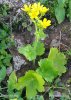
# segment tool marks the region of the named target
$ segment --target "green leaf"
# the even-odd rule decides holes
[[[60,7],[64,7],[66,2],[66,0],[58,0],[58,3]]]
[[[20,90],[24,88],[25,86],[26,88],[26,97],[30,99],[36,96],[37,92],[37,91],[42,92],[44,91],[44,86],[43,86],[45,82],[44,81],[41,75],[40,75],[34,71],[30,70],[31,71],[26,72],[25,76],[23,76],[18,79],[18,83],[16,85],[16,89]]]
[[[52,82],[54,78],[58,75],[57,71],[54,66],[54,69],[53,66],[50,60],[46,59],[43,59],[39,61],[39,66],[40,66],[36,71],[41,75],[42,75],[43,78],[48,82]]]
[[[36,55],[41,56],[43,53],[44,55],[45,47],[44,49],[44,44],[43,43],[39,41],[37,43],[36,40],[33,44],[33,46],[36,52]]]
[[[27,29],[30,33],[32,31],[32,27],[31,26],[27,26]]]
[[[69,1],[69,18],[71,22],[71,1]]]
[[[27,23],[25,22],[22,23],[23,28],[26,28],[27,27]]]
[[[64,7],[60,7],[59,4],[55,9],[55,15],[57,20],[60,25],[61,21],[62,23],[65,17],[65,11]]]
[[[37,0],[40,2],[45,5],[49,4],[48,3],[48,0]]]
[[[40,67],[36,70],[40,75],[42,75],[43,78],[48,82],[52,82],[54,78],[58,77],[56,76],[61,76],[63,72],[64,74],[66,71],[66,67],[64,66],[66,63],[66,58],[64,54],[60,52],[59,52],[57,48],[51,48],[50,51],[48,58],[40,60],[38,63]]]
[[[13,89],[15,89],[15,85],[17,81],[17,78],[15,72],[13,71],[9,77],[8,84],[8,93],[11,94],[13,93]]]
[[[51,48],[50,51],[48,58],[50,61],[51,59],[51,61],[57,70],[58,71],[58,75],[62,75],[61,74],[66,72],[66,68],[65,65],[67,61],[66,62],[66,57],[63,53],[59,52],[57,48]]]
[[[43,96],[41,95],[37,95],[37,96],[31,99],[27,99],[30,100],[44,100]]]
[[[16,98],[12,99],[9,100],[19,100]]]
[[[10,63],[12,56],[11,55],[7,53],[4,58],[3,61],[4,65],[9,66],[11,65],[11,61]]]
[[[6,74],[6,67],[2,66],[2,68],[0,70],[0,82],[5,78]]]
[[[37,98],[33,100],[44,100],[43,96],[37,95]]]
[[[49,97],[50,99],[48,100],[54,100],[54,91],[51,89],[49,92]]]
[[[66,53],[67,55],[71,56],[71,49],[69,50],[67,50]]]
[[[5,30],[0,29],[0,40],[6,38],[7,34]]]
[[[35,58],[36,60],[36,53],[32,46],[29,44],[27,46],[19,48],[18,50],[20,54],[22,54],[30,61],[34,60]]]
[[[43,43],[39,41],[37,42],[35,41],[32,45],[32,47],[29,43],[27,46],[19,48],[18,50],[20,54],[22,54],[30,61],[34,60],[35,58],[36,60],[36,56],[39,56],[43,54],[45,50],[44,45]]]
[[[18,91],[14,92],[12,93],[14,94],[9,95],[10,100],[23,100],[23,98],[21,98],[21,91],[16,92]]]

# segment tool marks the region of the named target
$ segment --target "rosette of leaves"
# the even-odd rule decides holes
[[[43,43],[39,41],[37,43],[35,40],[35,43],[34,41],[32,45],[28,44],[27,46],[24,46],[18,49],[19,53],[24,55],[29,61],[35,60],[37,56],[41,56],[44,52],[45,51],[44,44]]]
[[[48,82],[52,82],[54,78],[58,77],[56,76],[61,76],[63,72],[64,74],[66,71],[66,67],[65,66],[66,62],[66,58],[64,54],[60,52],[59,52],[57,48],[51,48],[50,51],[48,58],[42,59],[38,62],[39,66],[40,66],[36,71],[41,75],[42,75],[43,78]]]
[[[18,90],[22,90],[25,86],[26,88],[26,94],[27,100],[29,97],[29,100],[35,97],[37,93],[37,90],[39,92],[43,92],[44,90],[44,85],[45,81],[43,79],[41,75],[32,70],[28,70],[30,71],[26,72],[25,76],[23,76],[18,79],[18,83],[16,85],[16,89]]]

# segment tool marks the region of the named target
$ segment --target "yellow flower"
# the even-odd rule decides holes
[[[38,10],[36,11],[40,12],[40,14],[46,13],[49,9],[50,8],[47,8],[42,5],[40,5],[40,1],[39,3],[34,3],[31,7],[32,9],[30,10]]]
[[[41,10],[43,5],[40,5],[40,1],[38,4],[37,2],[37,6],[36,11],[37,9],[40,13],[40,8]]]
[[[32,4],[31,8],[34,9],[32,8],[37,8],[37,3],[33,3],[35,4]]]
[[[49,9],[50,8],[42,7],[43,8],[39,11],[42,13],[46,13]]]
[[[23,8],[21,8],[23,11],[28,12],[31,10],[31,3],[30,5],[24,4]]]
[[[31,8],[37,10],[38,10],[39,6],[40,8],[40,3],[36,3],[32,4]]]
[[[31,5],[30,3],[30,5],[24,4],[23,8],[20,8],[24,11],[27,12],[31,19],[32,19],[36,18],[34,19],[41,17],[39,16],[43,16],[49,9],[40,4],[40,1],[39,3],[35,3]]]
[[[51,20],[47,20],[45,17],[42,22],[42,20],[39,20],[39,23],[41,27],[46,28],[51,25]]]
[[[38,17],[39,13],[40,12],[36,11],[37,12],[33,11],[29,13],[30,18],[33,19],[35,18],[36,20]]]
[[[31,7],[31,13],[37,13],[38,16],[39,14],[40,3],[34,3]]]

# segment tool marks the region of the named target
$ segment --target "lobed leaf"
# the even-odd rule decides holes
[[[65,65],[67,61],[66,62],[66,57],[63,53],[59,52],[57,48],[51,48],[50,51],[48,58],[50,61],[51,59],[51,61],[57,70],[58,71],[58,75],[61,75],[61,73],[65,73],[66,72],[66,68]]]
[[[35,59],[36,59],[36,53],[32,46],[29,44],[27,46],[19,48],[19,50],[18,50],[20,54],[22,54],[30,61],[31,61]]]
[[[35,97],[37,93],[37,91],[42,92],[44,91],[44,86],[43,86],[45,82],[44,81],[41,75],[32,70],[31,70],[27,72],[26,72],[25,76],[22,76],[22,77],[18,79],[18,83],[16,84],[16,88],[19,90],[24,89],[22,88],[26,87],[26,97],[30,99],[33,97]]]
[[[42,75],[43,78],[48,82],[52,82],[53,80],[57,75],[58,74],[56,69],[54,68],[53,67],[53,66],[50,60],[46,59],[43,59],[39,61],[39,66],[40,66],[36,71],[41,75]]]
[[[36,55],[41,56],[43,53],[44,55],[45,47],[44,49],[44,44],[42,42],[38,41],[39,42],[34,42],[33,45],[35,52],[36,50]]]
[[[27,46],[19,48],[18,50],[20,54],[22,54],[30,61],[34,60],[35,58],[36,60],[36,56],[39,56],[43,54],[45,50],[44,45],[43,43],[39,41],[37,42],[35,41],[32,45],[28,44]]]
[[[65,66],[66,62],[66,58],[64,54],[60,52],[59,52],[57,48],[51,48],[50,51],[48,58],[40,60],[38,64],[39,64],[40,67],[36,70],[40,75],[42,75],[43,78],[48,82],[52,82],[54,78],[58,77],[56,76],[61,76],[63,72],[64,74],[66,71],[66,67]]]
[[[17,81],[17,78],[15,72],[13,71],[9,77],[8,84],[8,92],[9,94],[13,92],[13,89],[15,89],[15,85]]]

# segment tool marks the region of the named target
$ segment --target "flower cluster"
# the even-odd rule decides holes
[[[50,9],[48,8],[47,8],[40,4],[40,1],[39,3],[29,4],[30,5],[24,4],[23,8],[20,8],[24,11],[27,12],[27,13],[32,20],[36,20],[40,23],[39,24],[42,28],[46,28],[51,25],[51,21],[46,19],[45,17],[42,22],[42,20],[40,20],[41,17],[45,15],[45,13]]]
[[[45,17],[43,20],[39,20],[39,25],[41,25],[41,27],[46,28],[51,25],[51,21],[46,19]]]

